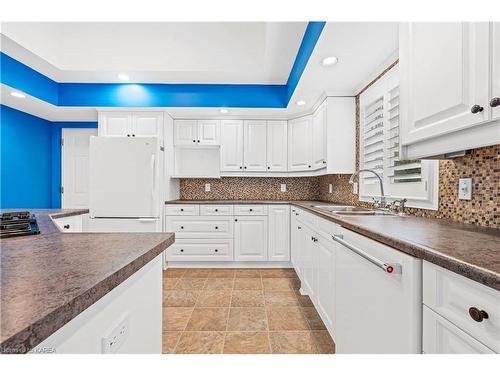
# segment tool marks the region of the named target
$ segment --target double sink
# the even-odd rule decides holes
[[[331,205],[313,205],[310,207],[314,208],[331,213],[345,216],[349,215],[358,216],[375,216],[384,215],[395,216],[397,215],[389,211],[377,210],[370,209],[359,207],[353,206]]]

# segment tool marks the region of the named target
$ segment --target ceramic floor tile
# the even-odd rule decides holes
[[[311,354],[315,353],[315,343],[310,331],[304,331],[300,332],[269,332],[271,348],[273,354]]]
[[[265,308],[231,308],[230,310],[228,323],[227,327],[227,331],[266,331],[268,327],[267,322]]]
[[[183,331],[185,328],[190,318],[193,308],[179,307],[167,307],[163,309],[163,331]]]
[[[194,278],[201,277],[208,277],[210,270],[205,268],[189,268],[191,269],[186,269],[186,271],[183,275],[182,277]]]
[[[300,293],[296,293],[297,299],[299,303],[300,306],[305,307],[310,307],[314,306],[309,296],[307,295],[301,295]]]
[[[238,278],[257,278],[261,277],[260,274],[260,270],[258,269],[247,268],[244,268],[240,269],[235,269],[235,277]]]
[[[221,354],[223,348],[225,332],[183,332],[180,338],[175,349],[175,354]]]
[[[181,290],[168,290],[164,292],[164,306],[171,307],[194,307],[197,299],[201,291],[185,290],[187,291]]]
[[[262,288],[262,282],[261,278],[237,278],[235,279],[234,288],[236,290],[261,290]]]
[[[297,274],[296,274],[294,269],[292,268],[271,268],[267,269],[261,269],[260,271],[262,279],[263,278],[297,278]]]
[[[314,307],[304,307],[303,306],[302,311],[312,331],[313,330],[326,330],[326,327],[317,311]]]
[[[169,354],[173,353],[176,345],[182,333],[183,332],[163,332],[163,334],[162,341],[163,339],[162,348],[162,353],[165,354]]]
[[[179,278],[183,276],[186,270],[187,269],[181,269],[171,268],[173,269],[168,269],[164,271],[163,272],[163,276],[166,278]]]
[[[296,295],[293,291],[283,291],[267,290],[264,297],[266,306],[299,306],[299,302]]]
[[[204,286],[207,279],[205,278],[192,278],[184,277],[180,279],[179,279],[174,288],[172,289],[177,290],[199,290],[203,289]]]
[[[267,332],[227,332],[226,335],[223,352],[225,354],[263,354],[270,353],[270,346]]]
[[[232,293],[231,307],[260,307],[264,306],[264,296],[261,290],[234,290]]]
[[[303,314],[299,307],[268,307],[267,310],[267,315],[269,326],[269,331],[291,331],[308,330],[310,329],[306,319]]]
[[[208,278],[206,282],[204,288],[204,289],[211,290],[233,290],[234,280],[233,278]]]
[[[200,295],[196,303],[196,307],[229,307],[231,302],[231,290],[203,290]]]
[[[215,269],[210,269],[209,272],[208,277],[211,278],[234,278],[235,273],[235,269],[217,268],[213,268]]]
[[[290,281],[294,279],[284,278],[264,278],[263,280],[262,278],[263,286],[265,291],[272,290],[289,290],[287,291],[293,290],[293,287]]]
[[[228,308],[195,308],[192,313],[188,323],[185,330],[188,331],[225,331],[227,323],[228,315]]]
[[[175,286],[180,278],[170,278],[164,277],[163,280],[163,289],[166,290],[171,290],[175,289]]]
[[[319,354],[335,354],[335,344],[327,331],[321,330],[323,331],[311,331],[312,338],[314,342],[315,346],[315,352]]]

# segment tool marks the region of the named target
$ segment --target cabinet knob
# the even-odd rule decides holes
[[[216,252],[218,252],[218,249],[213,250]]]
[[[298,228],[299,230],[302,229],[299,225]]]
[[[67,225],[64,225],[64,229],[70,229],[70,225],[69,224],[65,224]]]
[[[244,166],[244,169],[247,169],[247,166]]]
[[[218,209],[216,207],[215,212],[218,212]]]
[[[218,230],[218,226],[215,226],[215,229]]]
[[[193,139],[192,142],[195,143],[197,141]]]
[[[184,226],[179,227],[182,229],[184,229]]]
[[[491,107],[495,107],[500,106],[500,99],[499,97],[495,97],[490,100],[490,105]]]
[[[481,112],[485,109],[481,106],[476,104],[471,107],[471,113],[476,114]]]
[[[268,165],[267,169],[269,170],[270,168]]]
[[[242,169],[242,166],[240,166],[239,169]]]
[[[182,212],[185,210],[182,208],[179,210]]]
[[[130,137],[130,134],[127,134],[127,137]]]
[[[132,134],[132,137],[135,137],[135,134]]]
[[[251,212],[254,210],[251,208],[248,210]]]
[[[233,220],[236,222],[239,220],[237,219]]]
[[[198,143],[200,143],[200,140],[197,140]]]
[[[488,313],[483,310],[479,310],[478,308],[474,307],[470,307],[469,310],[469,314],[473,320],[477,322],[481,322],[485,319],[488,319]]]
[[[308,168],[311,168],[311,165],[308,165]]]
[[[180,252],[184,252],[184,249],[180,249]]]

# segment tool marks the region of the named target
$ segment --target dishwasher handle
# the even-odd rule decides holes
[[[360,249],[354,246],[343,240],[343,235],[332,235],[332,239],[337,242],[348,248],[365,259],[376,265],[387,273],[392,274],[402,274],[402,268],[401,264],[390,264],[382,261],[374,257]]]

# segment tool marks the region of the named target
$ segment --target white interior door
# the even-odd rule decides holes
[[[87,208],[89,205],[89,145],[90,137],[97,135],[97,129],[87,129],[67,128],[62,130],[63,145],[62,150],[62,177],[61,175],[63,190],[61,197],[62,208],[66,209],[71,208]]]
[[[267,132],[266,121],[256,121],[251,120],[247,121],[244,121],[244,169],[247,171],[266,171],[266,162],[267,158],[266,153],[266,142]]]
[[[243,120],[222,120],[220,125],[221,153],[221,172],[236,171],[241,171],[243,168]]]

